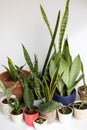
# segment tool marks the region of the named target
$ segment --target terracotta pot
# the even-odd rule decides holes
[[[26,111],[27,107],[25,107],[23,111],[25,123],[29,126],[34,126],[33,121],[39,116],[39,112],[37,112],[33,114],[27,114]]]
[[[41,113],[39,114],[47,119],[47,123],[50,124],[56,119],[56,110],[53,110],[53,111],[46,113]]]
[[[17,82],[13,82],[13,81],[5,81],[9,76],[8,72],[6,71],[0,74],[0,79],[6,88],[12,87],[11,86],[14,86],[16,84],[16,86],[12,92],[13,95],[16,95],[19,100],[19,101],[22,101],[23,100],[22,97],[23,97],[23,92],[24,92],[23,88],[20,82],[18,81]],[[29,74],[29,72],[25,70],[24,70],[24,73]],[[22,75],[22,74],[21,74]],[[16,84],[17,83],[17,84]]]
[[[82,86],[78,88],[78,92],[80,99],[80,100],[87,101],[87,92],[84,91],[84,86]]]

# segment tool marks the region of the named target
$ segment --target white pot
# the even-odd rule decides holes
[[[33,121],[34,127],[38,130],[45,130],[46,128],[47,123],[47,119],[45,117],[39,116],[40,117],[46,120],[41,124],[40,124],[36,122],[37,118]]]
[[[83,110],[79,109],[75,108],[77,107],[73,107],[74,115],[75,118],[79,120],[86,119],[87,119],[87,109],[81,109]],[[78,102],[79,102],[79,101],[78,100]]]
[[[68,124],[71,120],[73,112],[72,108],[70,108],[71,110],[71,112],[67,114],[64,114],[59,111],[61,110],[57,110],[58,114],[59,122],[63,124]]]
[[[23,111],[21,114],[17,115],[15,115],[11,113],[10,116],[13,122],[16,123],[21,123],[23,120]]]
[[[34,106],[35,106],[39,107],[42,102],[42,100],[45,100],[45,98],[44,98],[41,100],[42,99],[34,100]]]
[[[0,100],[0,104],[1,110],[3,113],[4,114],[8,117],[10,117],[10,112],[12,109],[9,105],[2,102],[6,97],[7,96],[3,96]],[[13,98],[15,98],[15,95],[10,96]]]

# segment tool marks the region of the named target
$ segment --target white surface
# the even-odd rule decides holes
[[[70,122],[66,124],[61,124],[58,119],[58,116],[57,119],[51,124],[47,124],[46,129],[47,130],[54,130],[52,129],[58,130],[56,129],[61,130],[87,130],[87,119],[83,120],[79,120],[75,119],[72,115],[72,118]],[[30,126],[27,126],[25,122],[24,123],[24,119],[22,123],[18,124],[13,123],[11,119],[6,117],[1,111],[0,109],[0,130],[35,130],[35,128]],[[0,96],[1,98],[3,94],[0,92]],[[79,98],[76,99],[78,100]],[[76,96],[78,97],[78,95]]]
[[[87,130],[87,120],[80,120],[80,121],[75,119],[74,116],[71,121],[72,122],[68,122],[70,123],[66,125],[67,124],[63,124],[59,123],[58,119],[55,121],[53,121],[55,122],[46,126],[46,130],[54,130],[52,129],[58,130],[56,129],[61,130]],[[35,130],[35,128],[30,126],[27,126],[24,121],[22,123],[18,124],[13,123],[10,119],[6,118],[0,111],[0,130]]]

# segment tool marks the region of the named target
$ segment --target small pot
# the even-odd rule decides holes
[[[4,114],[8,117],[10,117],[10,113],[12,109],[12,107],[10,107],[7,103],[3,103],[3,102],[6,98],[6,96],[3,96],[0,100],[1,111],[4,113],[2,114]],[[12,95],[11,98],[15,98],[15,95]]]
[[[39,112],[37,112],[30,114],[25,111],[29,108],[25,107],[23,111],[25,123],[29,126],[34,126],[33,121],[39,116]],[[36,107],[35,107],[36,109],[38,108]]]
[[[78,88],[78,92],[80,99],[80,100],[85,101],[87,101],[87,92],[84,91],[84,86],[82,86]]]
[[[71,120],[73,112],[72,108],[69,107],[63,107],[60,109],[57,110],[60,123],[65,124],[69,123]],[[67,113],[65,109],[65,113],[62,112],[62,108],[63,110],[65,108],[67,109]]]
[[[44,130],[46,127],[47,123],[47,119],[44,117],[40,116],[33,121],[34,127],[38,130],[42,130],[43,129]]]
[[[53,111],[46,113],[42,113],[42,112],[39,114],[47,119],[47,123],[50,124],[54,121],[55,121],[56,117],[56,110],[53,110]]]
[[[87,119],[87,108],[85,109],[80,109],[76,107],[75,106],[74,104],[73,109],[74,113],[74,117],[79,120]],[[74,103],[80,102],[82,101],[77,101]]]
[[[59,94],[55,93],[53,99],[54,100],[63,104],[64,105],[68,105],[72,103],[76,100],[76,90],[75,88],[70,96],[65,96],[57,95]]]
[[[21,113],[17,115],[16,113],[15,115],[13,111],[15,110],[12,110],[10,116],[13,122],[16,123],[21,123],[23,120],[23,110],[21,110]]]

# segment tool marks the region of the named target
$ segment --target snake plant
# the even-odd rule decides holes
[[[66,3],[64,12],[61,22],[60,19],[60,10],[59,13],[58,17],[57,22],[58,20],[58,24],[59,26],[59,21],[60,23],[60,28],[59,35],[58,39],[59,37],[58,44],[58,50],[57,52],[55,41],[52,42],[54,43],[51,43],[46,57],[42,71],[42,75],[44,75],[47,65],[49,61],[50,56],[53,45],[54,45],[54,51],[55,53],[53,54],[60,52],[61,53],[63,46],[64,37],[67,25],[68,21],[69,11],[69,1],[71,0],[67,0]],[[44,20],[47,26],[49,31],[52,38],[53,40],[53,36],[55,35],[53,35],[51,27],[48,19],[44,9],[42,6],[43,5],[40,5],[41,13]],[[57,31],[58,27],[57,25],[56,28]]]
[[[9,75],[8,79],[5,80],[11,80],[15,82],[16,81],[19,79],[19,75],[21,72],[24,66],[25,65],[18,67],[20,66],[14,65],[14,64],[11,58],[7,57],[8,61],[8,67],[7,67],[4,65],[2,65],[7,71]]]

